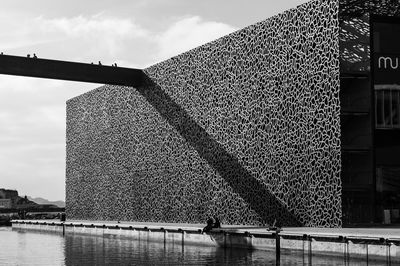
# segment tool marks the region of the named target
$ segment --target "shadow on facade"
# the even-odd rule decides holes
[[[211,136],[191,118],[189,114],[181,107],[149,77],[145,75],[143,85],[135,89],[150,103],[169,124],[173,126],[188,143],[197,151],[200,156],[208,162],[230,186],[234,192],[238,193],[245,201],[262,219],[263,223],[272,224],[276,218],[277,225],[294,226],[301,226],[301,224],[295,216],[288,210],[286,206],[271,193],[264,182],[258,180],[244,168],[236,158],[226,151],[224,147]]]

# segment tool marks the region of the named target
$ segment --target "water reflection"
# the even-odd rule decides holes
[[[54,234],[49,234],[35,233],[24,231],[12,231],[11,228],[4,227],[0,227],[0,265],[45,265],[64,265],[64,251],[65,241],[62,236]]]
[[[239,249],[191,246],[187,246],[141,241],[119,238],[71,234],[64,237],[60,234],[35,231],[11,230],[11,228],[0,228],[0,265],[275,265],[275,252],[259,251],[254,251]],[[281,253],[281,265],[384,265],[385,261],[367,261],[362,259],[346,258],[342,256],[309,256],[300,251]]]
[[[128,239],[114,238],[108,238],[79,235],[68,235],[66,238],[66,259],[67,265],[86,265],[90,264],[103,265],[276,265],[275,256],[275,252],[260,251],[258,250],[254,251],[242,249],[237,249],[210,247],[186,246],[144,241],[133,241]],[[284,252],[281,255],[281,265],[321,265],[332,266],[353,265],[357,266],[372,265],[382,265],[383,261],[369,261],[343,256],[323,256],[312,254],[309,256],[308,252],[298,251]]]
[[[70,236],[65,237],[66,243],[66,265],[73,265],[93,264],[100,265],[143,265],[145,264],[158,265],[238,265],[249,264],[258,262],[264,264],[271,265],[275,264],[274,254],[260,251],[256,251],[228,249],[211,247],[185,246],[152,242],[145,241],[141,242],[126,239],[94,237],[79,235]]]

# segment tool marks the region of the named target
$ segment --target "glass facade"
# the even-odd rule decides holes
[[[375,111],[376,119],[375,117],[376,125],[376,129],[400,129],[399,111],[400,109],[400,87],[394,86],[384,89],[379,89],[375,88]]]
[[[400,206],[400,67],[399,63],[400,55],[400,21],[386,18],[377,18],[373,23],[372,27],[373,31],[372,37],[373,45],[372,53],[373,57],[371,61],[373,68],[373,82],[375,113],[375,127],[374,131],[375,143],[375,181],[376,197],[375,202],[376,218],[377,222],[388,224],[400,223],[400,218],[399,214]]]
[[[341,86],[340,91],[341,107],[342,185],[343,189],[342,198],[343,222],[344,226],[372,224],[400,224],[400,68],[400,19],[377,16],[364,15],[359,17],[348,17],[341,20]],[[361,45],[366,48],[360,50]]]
[[[375,201],[374,181],[373,122],[374,117],[371,106],[372,102],[370,67],[370,51],[369,16],[360,16],[358,17],[348,17],[341,20],[340,30],[341,78],[340,90],[341,112],[341,159],[342,169],[341,173],[342,183],[342,216],[343,226],[362,223],[370,223],[374,221],[375,213],[373,206]]]

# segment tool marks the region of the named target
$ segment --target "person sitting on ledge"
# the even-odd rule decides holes
[[[267,231],[275,231],[279,232],[283,230],[282,229],[281,226],[277,225],[277,220],[275,219],[272,225],[268,225],[268,227]]]
[[[208,232],[212,230],[213,226],[213,225],[215,221],[213,217],[210,217],[207,221],[207,227],[206,225],[203,229],[203,232]]]
[[[34,60],[35,59],[37,59],[37,57],[35,53],[33,55]]]
[[[215,217],[215,222],[213,226],[213,228],[221,228],[221,224],[218,218],[219,217]]]
[[[207,221],[207,226],[203,228],[203,232],[209,232],[214,228],[221,228],[221,224],[218,218],[216,217],[210,217]]]

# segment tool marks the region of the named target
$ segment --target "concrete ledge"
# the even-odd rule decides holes
[[[178,227],[168,226],[168,228],[152,226],[137,227],[127,224],[70,222],[13,220],[12,227],[16,229],[46,231],[64,234],[81,234],[108,237],[117,237],[150,242],[160,242],[169,243],[175,245],[216,246],[230,248],[240,248],[271,251],[275,252],[277,235],[273,232],[266,231],[254,233],[224,230],[220,230],[207,233],[203,233],[198,228]],[[311,235],[280,232],[278,234],[281,252],[286,252],[299,251],[308,256],[320,255],[333,256],[340,256],[350,258],[375,260],[382,261],[389,261],[392,263],[400,263],[400,239],[396,239],[365,237],[346,237],[335,235],[317,234]]]

